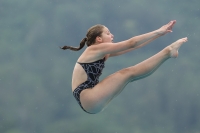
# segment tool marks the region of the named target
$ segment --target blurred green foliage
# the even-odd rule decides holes
[[[112,0],[108,1],[104,0],[99,1],[95,0],[80,1],[80,0],[13,0],[0,0],[0,132],[3,133],[127,133],[131,132],[138,133],[200,133],[200,81],[199,61],[200,53],[199,43],[200,29],[200,0],[195,0],[190,1],[156,0],[151,1],[143,0],[138,1],[124,0]],[[102,79],[118,70],[135,64],[153,55],[169,44],[178,39],[187,36],[189,40],[180,50],[179,58],[170,60],[165,63],[152,75],[145,79],[130,83],[118,97],[112,101],[105,111],[95,115],[90,115],[83,112],[76,102],[72,95],[71,88],[71,76],[75,62],[82,51],[78,52],[66,51],[59,50],[59,46],[67,45],[78,46],[82,38],[84,38],[87,30],[90,26],[100,23],[106,25],[115,36],[115,41],[121,41],[136,35],[145,33],[156,29],[174,19],[178,20],[173,33],[168,34],[145,47],[122,56],[109,59],[106,63],[106,67],[101,78]]]

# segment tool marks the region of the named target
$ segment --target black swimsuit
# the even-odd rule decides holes
[[[73,94],[75,98],[80,106],[85,112],[90,113],[88,112],[82,107],[80,99],[80,95],[81,91],[83,91],[85,89],[92,88],[97,84],[99,83],[99,77],[102,73],[102,71],[104,67],[105,58],[98,60],[94,62],[88,63],[84,63],[76,62],[81,65],[85,71],[87,75],[87,80],[78,86],[73,92]]]

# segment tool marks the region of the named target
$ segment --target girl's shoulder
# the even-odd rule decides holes
[[[99,54],[94,51],[90,50],[90,48],[86,48],[85,50],[80,56],[77,61],[78,62],[87,62],[85,63],[89,62],[93,62],[101,59],[105,57],[106,60],[108,57],[108,56],[103,55],[105,56],[103,56]]]

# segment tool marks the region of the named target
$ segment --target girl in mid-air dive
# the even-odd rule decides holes
[[[154,72],[159,66],[167,60],[171,58],[176,58],[178,55],[178,50],[182,44],[187,41],[187,37],[178,40],[165,48],[153,56],[134,66],[131,66],[118,71],[99,82],[99,77],[101,74],[104,67],[104,63],[108,60],[108,58],[124,54],[131,51],[144,46],[154,40],[168,33],[172,32],[172,29],[176,22],[174,19],[167,24],[156,30],[148,33],[133,37],[127,40],[115,43],[113,42],[114,36],[105,25],[96,25],[90,28],[87,33],[85,38],[81,42],[79,47],[64,46],[62,49],[67,49],[77,51],[83,48],[86,42],[87,47],[78,59],[75,65],[72,77],[72,91],[75,98],[80,106],[85,112],[93,114],[100,112],[110,101],[122,91],[128,83],[137,80],[144,78],[148,76]]]

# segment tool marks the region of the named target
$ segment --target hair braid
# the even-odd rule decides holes
[[[59,47],[64,50],[68,49],[74,51],[78,51],[82,49],[85,45],[86,41],[87,43],[87,38],[86,38],[82,39],[82,41],[80,42],[80,46],[78,47],[67,46]]]

